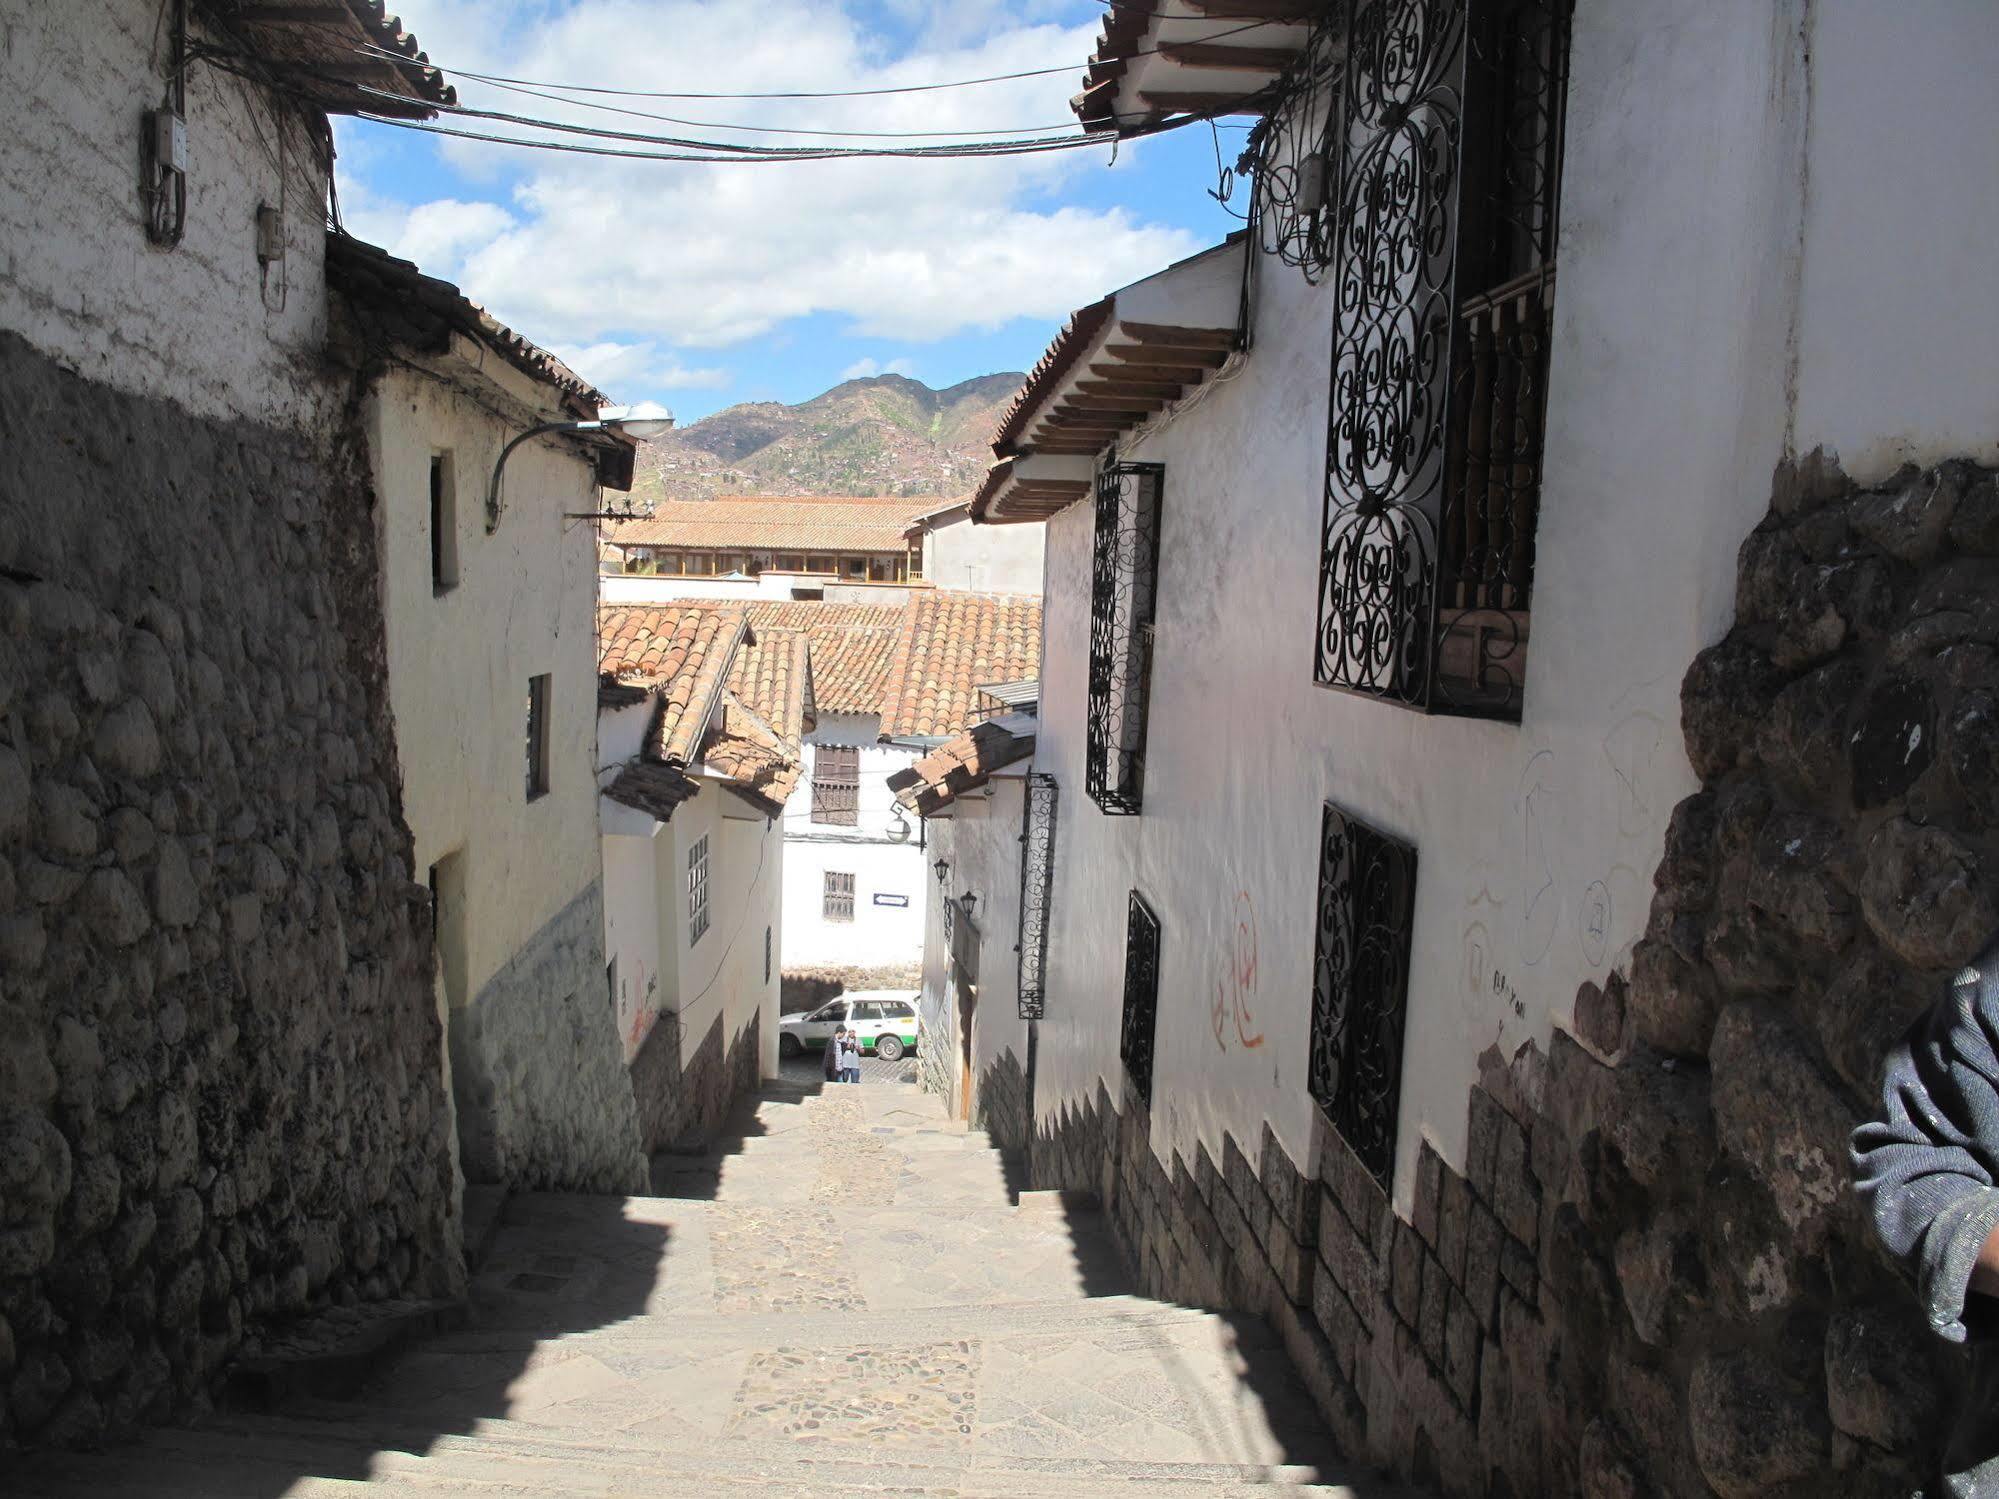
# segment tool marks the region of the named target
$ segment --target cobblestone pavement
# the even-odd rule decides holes
[[[912,1052],[892,1061],[870,1055],[863,1055],[861,1070],[863,1083],[915,1084],[919,1081],[916,1054]],[[822,1058],[818,1052],[808,1052],[796,1058],[780,1060],[780,1076],[787,1081],[806,1085],[824,1083]]]
[[[1189,1483],[1219,1494],[1268,1494],[1271,1483],[1349,1499],[1384,1499],[1398,1491],[1342,1468],[1324,1444],[1316,1415],[1263,1326],[1131,1296],[1098,1216],[1043,1193],[1016,1200],[1002,1156],[914,1087],[894,1083],[816,1091],[780,1087],[744,1119],[744,1133],[693,1175],[697,1196],[621,1199],[538,1194],[514,1199],[475,1284],[472,1325],[419,1343],[349,1401],[320,1401],[273,1416],[218,1416],[195,1430],[152,1433],[136,1451],[38,1461],[21,1493],[97,1499],[328,1499],[364,1488],[408,1496],[737,1494],[1148,1495]]]

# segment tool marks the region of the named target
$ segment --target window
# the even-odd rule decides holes
[[[657,571],[663,575],[681,575],[684,569],[684,560],[681,553],[668,551],[655,554]]]
[[[1051,898],[1058,788],[1053,776],[1034,771],[1027,778],[1022,839],[1019,956],[1017,995],[1019,1018],[1035,1020],[1044,1015],[1048,930],[1052,916]]]
[[[845,571],[848,578],[854,580],[865,580],[868,575],[868,561],[863,558],[854,558],[846,560]]]
[[[857,1021],[879,1021],[884,1019],[884,1008],[881,1003],[873,1001],[857,1001],[853,1008],[853,1018]]]
[[[825,920],[831,922],[853,922],[855,913],[855,875],[850,872],[826,871],[824,878],[823,915]]]
[[[709,893],[709,861],[708,838],[705,834],[691,846],[688,855],[688,877],[689,946],[696,945],[710,926]]]
[[[813,757],[811,822],[828,825],[858,826],[858,799],[859,751],[857,747],[815,746]]]
[[[685,576],[709,576],[713,570],[712,558],[707,554],[690,552],[685,556],[681,572]]]
[[[527,710],[526,747],[526,797],[531,801],[547,793],[550,787],[550,752],[549,731],[550,677],[547,673],[530,677]]]
[[[909,549],[906,566],[907,579],[920,580],[923,576],[923,552],[920,544],[912,544]]]
[[[1394,1167],[1404,1024],[1416,871],[1416,850],[1327,804],[1323,811],[1308,1082],[1313,1098],[1373,1175],[1386,1187]]]
[[[1133,1084],[1149,1107],[1152,1099],[1152,1079],[1157,1007],[1159,923],[1136,889],[1129,896],[1120,1053]]]
[[[459,581],[455,470],[452,453],[434,453],[430,460],[429,480],[431,568],[434,594],[441,595],[454,589]]]
[[[1090,795],[1107,815],[1136,815],[1141,810],[1163,468],[1158,464],[1110,464],[1097,476],[1086,743],[1086,786]]]
[[[1570,0],[1479,0],[1437,8],[1439,25],[1417,32],[1389,15],[1397,0],[1347,0],[1350,46],[1333,141],[1342,161],[1333,212],[1335,301],[1316,667],[1319,682],[1433,711],[1518,720],[1523,695],[1541,471],[1568,59]]]
[[[801,554],[779,554],[776,561],[776,569],[782,571],[795,572],[804,571],[804,560]]]

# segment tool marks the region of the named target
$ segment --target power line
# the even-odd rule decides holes
[[[501,86],[550,89],[569,94],[673,100],[829,100],[923,93],[1081,72],[1080,66],[1074,63],[936,83],[825,91],[711,92],[642,90],[568,84],[479,72],[446,66],[426,57],[422,65],[456,78]],[[1258,19],[1203,36],[1205,43],[1274,25],[1300,24]],[[355,47],[357,54],[407,66],[413,60],[398,52],[370,43]],[[1113,9],[1152,9],[1147,0],[1094,0]],[[1162,47],[1139,48],[1106,62],[1125,62],[1161,53]],[[1191,16],[1161,16],[1158,21],[1214,24],[1210,18]],[[703,124],[710,128],[761,128],[692,121],[679,123]],[[1028,129],[1075,128],[1069,123],[1058,127],[1032,127]]]

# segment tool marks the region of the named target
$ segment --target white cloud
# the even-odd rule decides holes
[[[892,374],[913,378],[916,363],[908,357],[900,357],[883,363],[872,357],[864,357],[851,364],[841,372],[840,379],[844,381],[886,374]]]
[[[728,387],[733,377],[728,369],[690,367],[663,353],[651,342],[625,343],[606,340],[584,346],[554,345],[553,352],[579,374],[603,390],[624,390],[716,389]]]
[[[1189,231],[1143,222],[1126,211],[1061,204],[1065,184],[1104,165],[1098,152],[929,162],[863,160],[728,166],[613,161],[452,141],[443,154],[473,178],[498,166],[497,203],[444,200],[395,213],[370,202],[366,228],[445,275],[529,335],[583,349],[616,347],[641,379],[661,364],[659,349],[719,348],[775,335],[792,319],[831,315],[860,337],[920,343],[1028,317],[1051,321],[1200,247]],[[1095,28],[1033,24],[1050,0],[1001,13],[983,0],[947,28],[930,27],[923,50],[892,60],[846,9],[816,0],[582,0],[561,10],[430,0],[409,21],[434,59],[460,68],[614,88],[725,91],[885,87],[1082,62]],[[623,107],[694,120],[781,124],[791,130],[964,131],[1064,124],[1073,73],[990,86],[854,100],[602,100]],[[460,79],[465,103],[657,133],[722,134],[507,94]]]

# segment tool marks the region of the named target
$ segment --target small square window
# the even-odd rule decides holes
[[[850,923],[854,920],[855,906],[855,875],[850,872],[826,871],[824,879],[823,912],[825,921]]]
[[[858,826],[859,747],[814,746],[812,768],[812,800],[810,821],[822,825]]]
[[[547,673],[530,677],[527,710],[526,750],[526,794],[528,800],[533,800],[547,793],[550,788],[549,704],[551,678]]]
[[[710,923],[709,892],[708,836],[703,834],[688,851],[688,869],[689,947],[697,943],[708,929]]]

